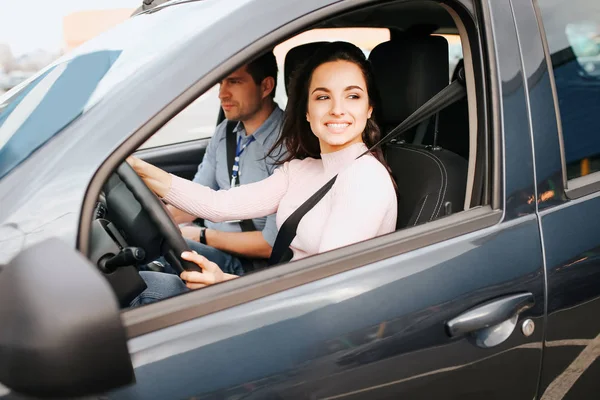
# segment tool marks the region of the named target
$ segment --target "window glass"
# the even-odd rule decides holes
[[[176,116],[139,148],[141,149],[155,147],[211,137],[216,127],[220,108],[220,102],[218,98],[218,85],[216,85]],[[284,68],[285,58],[289,50],[297,46],[307,43],[323,41],[345,41],[353,43],[363,50],[367,57],[372,49],[377,45],[390,39],[390,31],[386,28],[329,28],[325,29],[315,29],[304,32],[278,45],[274,49],[279,71],[278,75],[275,101],[284,110],[287,103],[287,95],[284,82]],[[462,46],[458,35],[444,34],[449,46],[449,72],[451,77],[457,64],[462,58]]]
[[[212,136],[216,127],[220,108],[220,102],[218,97],[219,91],[218,84],[206,92],[173,118],[140,147],[140,149],[155,147],[199,139],[208,138]]]
[[[220,102],[218,96],[218,84],[190,105],[174,118],[140,147],[140,149],[160,146],[211,137],[216,127],[220,108]],[[362,49],[367,56],[374,46],[390,39],[389,29],[383,28],[334,28],[332,29],[316,29],[302,33],[276,46],[274,50],[278,67],[278,75],[275,101],[284,110],[287,103],[287,96],[284,83],[284,68],[285,56],[290,49],[301,44],[320,41],[347,41],[355,44]]]
[[[550,52],[555,80],[561,119],[568,179],[580,177],[600,170],[600,119],[597,115],[600,111],[600,1],[578,0],[567,1],[557,0],[539,0],[539,5]]]

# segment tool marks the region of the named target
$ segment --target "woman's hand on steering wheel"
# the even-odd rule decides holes
[[[134,156],[129,156],[126,161],[152,191],[161,198],[165,196],[169,192],[171,185],[171,181],[172,179],[170,174]]]
[[[202,273],[194,271],[185,271],[180,274],[181,279],[186,282],[186,286],[190,289],[197,289],[217,283],[237,278],[237,275],[227,274],[222,271],[217,264],[194,252],[183,252],[180,258],[194,263],[202,269]]]

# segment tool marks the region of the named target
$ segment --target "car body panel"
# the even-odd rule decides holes
[[[137,384],[106,396],[112,399],[206,398],[229,398],[241,393],[259,398],[328,398],[334,396],[371,399],[403,394],[415,398],[436,398],[443,394],[459,398],[486,398],[494,392],[493,398],[532,398],[536,388],[541,350],[541,331],[526,339],[517,329],[508,341],[493,349],[480,349],[466,338],[450,339],[444,330],[444,322],[477,304],[508,293],[534,292],[537,300],[543,298],[541,252],[530,252],[538,243],[536,217],[532,215],[438,245],[425,248],[270,296],[239,306],[132,339],[130,343],[137,380]],[[543,300],[526,314],[542,326]],[[499,367],[513,360],[519,360],[519,365],[508,368]],[[508,245],[514,249],[508,255],[505,250]],[[515,378],[519,385],[508,385]]]
[[[503,218],[497,225],[319,280],[130,339],[129,346],[138,382],[104,395],[111,399],[252,398],[331,398],[366,399],[406,397],[414,398],[527,399],[538,397],[583,354],[591,366],[574,387],[576,391],[597,390],[596,381],[589,376],[599,367],[590,357],[600,326],[591,316],[597,315],[598,225],[600,194],[569,201],[564,194],[558,136],[549,76],[544,55],[531,3],[489,1],[475,5],[465,0],[466,10],[487,9],[478,14],[477,29],[489,28],[496,65],[489,65],[495,79],[497,111],[500,141],[501,177]],[[80,114],[0,181],[0,265],[30,245],[55,236],[76,248],[82,207],[90,181],[108,157],[131,136],[199,80],[220,68],[225,61],[270,33],[337,1],[282,2],[278,0],[241,0],[225,6],[223,2],[191,3],[165,7],[133,17],[152,21],[158,14],[157,27],[179,19],[205,21],[210,7],[217,16],[170,47],[170,51],[151,60],[106,93],[97,92]],[[491,348],[477,347],[477,336],[448,337],[445,322],[486,302],[517,293],[531,293],[536,305],[521,314],[507,340]],[[126,25],[108,33],[67,57],[81,57],[91,51],[114,50],[113,40],[127,31]],[[177,153],[185,144],[140,152],[168,165],[170,152]],[[526,318],[536,325],[532,335],[527,337],[520,327]],[[202,153],[206,141],[197,141],[189,158]],[[553,195],[543,196],[552,180]],[[261,24],[248,24],[247,20],[260,20]],[[244,26],[244,36],[234,27]]]

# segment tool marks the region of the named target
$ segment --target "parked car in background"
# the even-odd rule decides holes
[[[279,0],[171,1],[140,13],[57,60],[25,83],[0,97],[0,398],[213,399],[589,399],[599,394],[600,305],[600,79],[584,67],[567,32],[568,24],[600,22],[600,3],[583,0],[509,0],[397,1],[311,0],[284,3]],[[398,226],[394,233],[304,259],[266,268],[236,279],[132,310],[126,306],[144,288],[137,265],[164,254],[177,264],[183,238],[158,201],[123,162],[131,153],[182,177],[191,178],[205,153],[211,129],[224,118],[213,96],[222,77],[267,51],[279,50],[284,61],[277,99],[285,107],[287,77],[326,39],[297,39],[348,28],[361,32],[380,28],[388,35],[368,49],[381,97],[381,129],[388,133],[452,82],[452,88],[463,88],[466,95],[385,146],[384,152],[398,186]],[[463,60],[455,64],[448,47],[460,43]],[[144,260],[129,259],[126,247],[144,249]],[[360,44],[361,36],[343,39]]]

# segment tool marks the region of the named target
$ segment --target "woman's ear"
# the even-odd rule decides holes
[[[368,110],[368,118],[371,118],[373,110],[373,108],[371,105]]]
[[[263,80],[261,84],[262,98],[263,99],[270,95],[273,91],[275,87],[275,82],[274,78],[269,76],[264,79]]]

